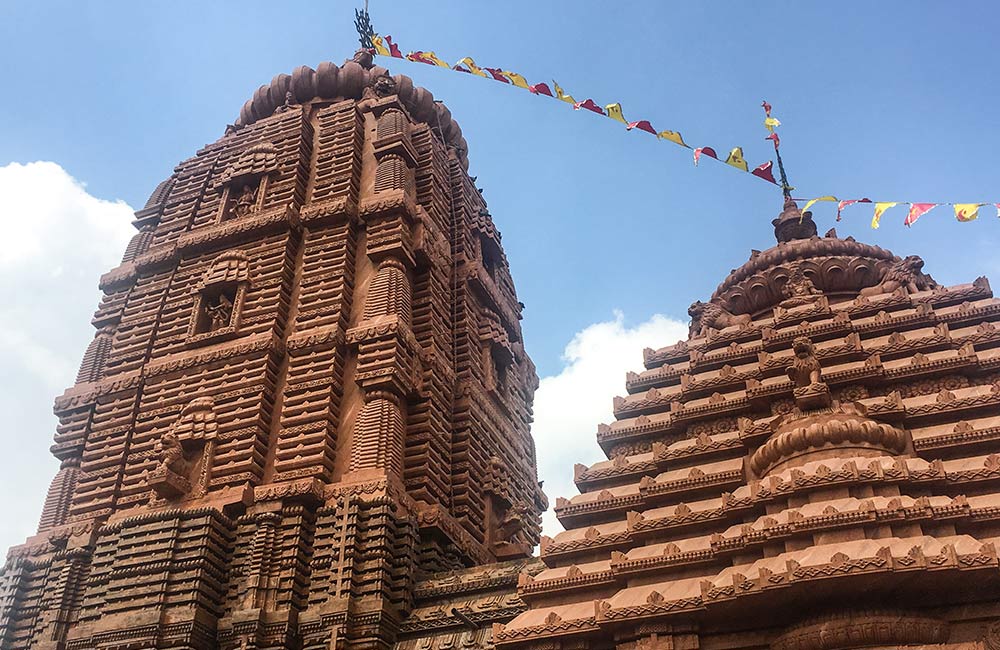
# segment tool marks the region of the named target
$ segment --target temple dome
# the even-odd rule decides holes
[[[751,455],[748,468],[758,477],[825,458],[849,456],[857,458],[900,454],[906,449],[907,433],[887,423],[878,422],[866,416],[863,405],[849,403],[802,415],[788,415],[779,417],[769,424],[774,434]]]
[[[390,76],[387,69],[373,64],[371,55],[360,50],[353,59],[339,66],[331,62],[322,62],[314,69],[308,66],[299,66],[290,74],[278,74],[267,84],[260,86],[242,108],[234,126],[238,129],[270,116],[289,101],[294,104],[303,104],[317,100],[352,99],[361,101],[379,78],[390,78],[394,86],[393,91],[415,120],[440,130],[445,142],[455,150],[464,169],[468,169],[467,144],[458,123],[453,119],[450,111],[442,102],[435,100],[431,91],[414,85],[413,80],[405,75]]]
[[[857,242],[851,237],[839,238],[833,228],[820,238],[810,212],[801,212],[790,198],[785,202],[783,212],[773,221],[777,245],[764,251],[752,251],[748,261],[730,272],[712,295],[711,300],[733,314],[761,314],[792,297],[790,280],[811,284],[815,295],[824,295],[831,300],[856,298],[864,289],[877,285],[893,267],[904,268],[916,276],[919,283],[931,288],[936,285],[932,279],[919,272],[923,262],[916,258],[902,259],[882,247]]]

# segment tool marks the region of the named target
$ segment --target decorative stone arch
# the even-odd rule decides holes
[[[195,344],[235,335],[239,330],[246,291],[250,281],[249,260],[245,252],[239,250],[223,252],[212,263],[194,290],[195,296],[189,328],[189,342]]]

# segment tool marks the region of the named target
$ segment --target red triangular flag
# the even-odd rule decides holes
[[[765,180],[773,184],[777,184],[772,172],[773,162],[769,161],[760,165],[751,171],[752,174]]]
[[[398,46],[392,42],[392,37],[388,34],[384,39],[390,51],[391,56],[395,58],[404,58],[400,51]]]
[[[574,103],[574,108],[577,109],[583,108],[605,116],[604,110],[591,99],[586,100],[581,102]]]
[[[648,120],[638,120],[640,121],[630,122],[627,125],[627,130],[637,129],[645,131],[654,135],[656,135],[656,131]]]
[[[939,204],[934,203],[912,203],[903,225],[910,226],[914,223],[923,215]]]
[[[529,91],[535,94],[542,94],[553,98],[553,95],[546,83],[543,82],[529,86]]]
[[[765,139],[773,142],[775,149],[777,149],[780,145],[780,139],[776,131],[767,136]]]
[[[767,116],[771,116],[770,115],[772,107],[766,100],[764,102],[763,100],[761,105],[764,109]]]
[[[693,153],[694,163],[697,167],[701,154],[711,158],[718,159],[717,155],[713,148],[709,147],[701,147],[695,149]]]
[[[503,75],[501,70],[498,68],[492,68],[484,67],[483,69],[491,75],[495,80],[500,81],[504,83],[511,83],[507,77]]]
[[[842,217],[841,213],[843,209],[848,206],[852,205],[856,203],[870,203],[872,202],[869,198],[865,198],[858,200],[847,200],[839,201],[837,210],[837,214],[836,221],[841,221]]]

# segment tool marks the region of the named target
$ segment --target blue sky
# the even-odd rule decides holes
[[[993,2],[625,2],[373,2],[370,8],[375,26],[409,49],[431,49],[450,62],[469,54],[482,64],[516,70],[532,81],[555,79],[578,99],[592,96],[598,103],[621,102],[629,119],[649,119],[657,128],[680,130],[689,141],[725,150],[741,144],[751,164],[771,158],[760,123],[762,97],[774,104],[792,185],[802,194],[918,201],[1000,201],[996,152],[1000,150],[996,34],[1000,8]],[[695,169],[687,152],[612,122],[509,87],[408,62],[391,61],[390,70],[410,75],[448,103],[470,142],[471,173],[478,175],[504,238],[525,310],[526,340],[542,374],[556,370],[567,335],[621,307],[630,320],[659,311],[683,317],[685,305],[708,294],[728,270],[771,242],[768,224],[781,203],[775,188],[711,162]],[[0,11],[0,41],[8,97],[0,106],[0,162],[53,159],[97,196],[141,205],[155,184],[202,144],[216,140],[257,86],[301,64],[344,60],[355,49],[351,3],[251,3],[83,2],[6,4]],[[901,226],[904,208],[894,209],[879,232],[867,229],[868,214],[853,210],[837,229],[904,253],[923,254],[930,272],[954,283],[988,271],[998,225],[995,218],[960,226],[941,208],[909,231]],[[816,210],[821,229],[833,225],[830,206]]]
[[[373,25],[408,50],[432,50],[449,62],[468,55],[485,65],[517,71],[533,82],[556,80],[578,99],[621,103],[628,119],[648,119],[659,129],[680,130],[690,144],[713,146],[720,154],[739,144],[752,166],[773,156],[761,124],[760,100],[767,99],[782,122],[782,150],[796,195],[902,201],[1000,202],[996,24],[1000,24],[1000,5],[993,2],[523,2],[395,2],[370,0]],[[708,160],[695,169],[688,151],[584,111],[507,86],[414,63],[389,60],[390,71],[407,74],[447,103],[470,144],[471,168],[499,226],[525,313],[526,345],[543,377],[560,377],[573,362],[567,345],[602,322],[635,333],[657,314],[685,321],[687,304],[708,297],[727,272],[747,259],[750,249],[773,245],[770,222],[781,207],[777,188]],[[138,206],[178,162],[219,137],[257,86],[300,65],[347,59],[354,52],[353,2],[250,2],[236,3],[152,2],[41,2],[0,4],[0,58],[5,64],[3,100],[0,104],[0,164],[54,161],[98,199]],[[948,208],[938,208],[909,230],[901,225],[906,208],[890,210],[878,231],[869,230],[870,208],[849,209],[837,225],[830,204],[815,209],[821,233],[830,227],[902,254],[920,254],[934,278],[950,285],[1000,271],[996,248],[1000,223],[992,206],[973,224],[957,224]],[[46,419],[17,439],[44,452],[53,430],[48,410],[54,390],[23,380],[21,390],[38,399]],[[91,335],[86,318],[97,299],[95,292],[82,314],[59,312],[78,359]],[[53,314],[67,299],[55,290],[36,306],[15,286],[16,269],[7,268],[8,301]],[[31,228],[31,214],[13,213],[0,196],[0,218]],[[594,424],[574,434],[592,455]],[[638,350],[622,368],[639,366]],[[8,382],[19,377],[8,362]],[[82,286],[96,287],[96,272]],[[612,381],[623,392],[623,376]]]

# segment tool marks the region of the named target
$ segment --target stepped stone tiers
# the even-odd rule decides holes
[[[92,321],[97,333],[84,356],[76,384],[55,401],[59,423],[52,452],[62,462],[45,502],[37,535],[11,550],[0,580],[0,649],[272,648],[343,649],[482,647],[494,623],[507,622],[526,608],[515,592],[518,576],[542,570],[533,554],[546,499],[539,487],[529,423],[537,376],[521,342],[520,310],[498,232],[467,168],[465,143],[447,108],[405,76],[391,76],[360,51],[351,62],[300,68],[260,88],[225,135],[176,167],[136,215],[136,233],[120,265],[100,278],[104,296]]]
[[[830,233],[818,238],[810,213],[801,214],[790,200],[774,223],[777,245],[732,271],[707,303],[692,304],[690,338],[675,345],[644,352],[645,371],[627,374],[627,396],[614,399],[615,423],[598,427],[597,438],[609,460],[574,468],[580,496],[558,499],[554,509],[567,531],[541,541],[542,572],[522,574],[517,591],[529,610],[493,630],[498,648],[514,650],[727,650],[731,649],[832,650],[867,647],[1000,649],[1000,454],[1000,306],[985,278],[954,287],[941,287],[921,271],[923,262]]]

